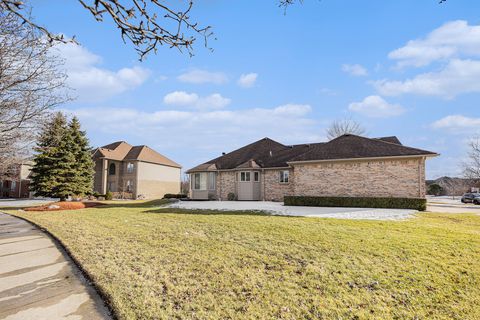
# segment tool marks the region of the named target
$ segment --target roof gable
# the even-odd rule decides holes
[[[93,157],[96,158],[104,158],[112,160],[123,161],[131,160],[136,161],[141,161],[164,165],[173,167],[182,168],[179,164],[162,155],[154,150],[145,145],[139,146],[133,146],[129,144],[124,141],[118,141],[99,148],[94,152]]]

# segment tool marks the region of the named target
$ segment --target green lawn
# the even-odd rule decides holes
[[[441,214],[423,213],[408,221],[392,222],[283,217],[244,213],[188,212],[155,209],[151,203],[122,203],[102,207],[72,211],[42,212],[11,212],[47,228],[68,247],[110,299],[110,303],[121,319],[129,319],[480,319],[480,216],[465,214]]]

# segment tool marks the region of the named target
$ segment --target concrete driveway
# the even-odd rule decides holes
[[[25,207],[36,206],[46,204],[48,203],[57,201],[58,199],[47,198],[41,199],[12,199],[8,198],[6,199],[0,199],[0,208],[11,207]]]
[[[328,218],[351,219],[386,220],[400,220],[408,218],[417,212],[416,210],[396,209],[358,208],[322,207],[286,206],[281,202],[255,201],[179,201],[168,206],[173,208],[194,209],[219,210],[226,211],[250,211],[252,210],[268,212],[275,215],[283,215]]]
[[[44,233],[30,224],[20,219],[0,213],[0,319],[9,320],[43,319],[47,320],[60,319],[78,320],[83,319],[111,319],[108,311],[103,302],[91,285],[89,285],[81,273],[66,254]]]

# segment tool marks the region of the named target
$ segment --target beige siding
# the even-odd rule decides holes
[[[134,172],[137,178],[135,186],[136,192],[136,196],[142,195],[148,198],[161,198],[167,193],[180,193],[180,186],[181,182],[180,177],[180,168],[176,168],[172,167],[144,162],[136,162]]]
[[[415,158],[413,159],[391,159],[360,161],[327,162],[312,164],[296,164],[294,168],[295,179],[294,194],[299,196],[303,195],[308,196],[356,196],[379,197],[425,197],[425,163],[423,158]]]

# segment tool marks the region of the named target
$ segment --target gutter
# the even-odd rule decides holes
[[[381,160],[407,159],[418,158],[431,158],[436,157],[441,155],[437,153],[434,154],[409,155],[403,156],[396,156],[378,157],[374,157],[352,158],[330,159],[320,160],[316,160],[294,161],[290,161],[286,163],[289,164],[293,164],[291,165],[300,164],[320,163],[327,162],[343,162],[358,161]]]

